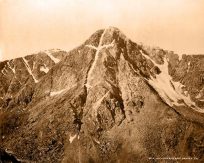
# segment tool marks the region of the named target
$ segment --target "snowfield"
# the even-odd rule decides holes
[[[187,91],[186,90],[184,94],[182,90],[182,88],[185,86],[179,82],[177,82],[173,81],[171,76],[169,75],[168,68],[168,62],[166,56],[164,59],[164,64],[161,65],[156,63],[153,59],[151,59],[148,55],[144,54],[142,50],[140,50],[140,52],[146,59],[151,60],[154,64],[156,66],[161,70],[161,73],[155,76],[157,77],[155,78],[151,76],[151,79],[148,80],[149,84],[157,91],[160,96],[168,105],[173,106],[175,105],[178,106],[186,105],[199,112],[204,113],[204,110],[196,106],[195,102],[192,101]]]

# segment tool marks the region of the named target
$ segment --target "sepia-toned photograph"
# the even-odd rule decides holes
[[[204,0],[0,0],[0,163],[204,163]]]

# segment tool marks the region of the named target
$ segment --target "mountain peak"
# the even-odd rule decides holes
[[[117,27],[113,27],[112,26],[102,29],[98,30],[89,37],[89,39],[84,43],[87,45],[98,46],[100,41],[101,41],[101,45],[106,44],[111,44],[112,41],[115,40],[119,41],[120,39],[127,40],[129,39],[123,34],[121,30],[120,31]]]
[[[176,54],[157,48],[146,48],[131,41],[117,27],[109,27],[97,31],[82,45],[67,53],[59,50],[48,50],[37,54],[0,63],[0,125],[2,137],[0,154],[15,156],[16,160],[26,159],[21,161],[24,162],[106,162],[141,162],[147,162],[148,157],[168,155],[173,157],[177,152],[179,156],[194,157],[204,160],[203,149],[204,125],[204,79],[203,75],[204,65],[204,56],[183,56],[180,61]]]
[[[105,29],[107,33],[113,33],[111,34],[115,33],[119,33],[124,35],[122,31],[118,28],[113,26],[110,26],[104,29],[104,31]]]

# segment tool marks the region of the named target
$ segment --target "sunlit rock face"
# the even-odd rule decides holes
[[[111,27],[96,32],[84,43],[70,52],[66,52],[59,50],[52,50],[41,52],[37,54],[0,63],[0,101],[2,122],[1,127],[1,136],[2,140],[1,151],[1,156],[7,156],[21,162],[83,162],[158,162],[162,160],[152,160],[148,158],[176,157],[193,158],[190,162],[204,162],[204,156],[204,82],[204,55],[184,55],[180,57],[172,52],[157,48],[152,48],[132,42],[117,28]]]

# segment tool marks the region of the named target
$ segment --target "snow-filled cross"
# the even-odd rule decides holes
[[[96,50],[95,57],[90,69],[88,72],[87,79],[87,83],[86,81],[85,85],[87,88],[87,89],[91,88],[90,80],[93,78],[91,77],[95,66],[96,66],[97,60],[98,60],[100,51],[105,48],[113,47],[114,45],[114,41],[115,43],[114,39],[111,44],[103,45],[102,44],[104,36],[106,33],[107,29],[105,29],[102,34],[99,42],[98,47],[91,45],[85,45],[88,47]]]

